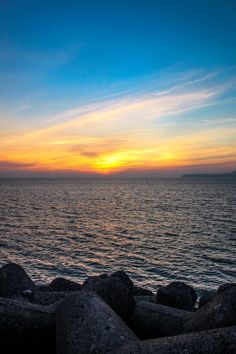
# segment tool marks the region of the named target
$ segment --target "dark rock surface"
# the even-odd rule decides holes
[[[200,309],[201,308],[214,299],[217,295],[217,291],[215,290],[205,290],[205,292],[204,290],[200,296],[198,308]]]
[[[90,289],[94,287],[94,284],[100,281],[102,281],[103,278],[98,276],[90,276],[92,277],[88,277],[84,282],[82,285],[82,288],[85,289],[89,290]]]
[[[98,277],[102,279],[105,279],[109,277],[106,273],[103,273],[98,276]]]
[[[155,296],[151,291],[135,285],[127,274],[122,271],[115,272],[110,277],[106,274],[90,277],[82,285],[64,278],[56,278],[49,284],[36,286],[21,266],[13,263],[9,263],[0,269],[0,353],[7,354],[86,354],[151,353],[221,354],[236,353],[236,283],[228,283],[221,285],[218,290],[205,291],[198,290],[200,295],[198,311],[193,311],[197,296],[193,288],[181,282],[174,282],[166,286],[159,287]]]
[[[38,286],[37,284],[37,289],[41,292],[46,292],[53,291],[53,290],[50,286],[50,284],[39,284]]]
[[[31,300],[31,302],[36,304],[43,305],[49,305],[59,301],[63,299],[67,296],[71,294],[71,292],[56,291],[52,291],[46,292],[39,292],[35,294]]]
[[[137,342],[138,343],[131,343],[117,350],[115,354],[236,354],[236,327],[229,327],[227,328],[221,328],[202,332],[198,332],[175,336],[156,339]]]
[[[91,285],[90,283],[89,289],[97,293],[123,320],[127,320],[134,311],[135,307],[135,302],[133,297],[130,291],[124,283],[119,278],[113,277],[109,277],[105,279],[101,279],[98,281],[94,281]]]
[[[156,303],[168,306],[177,308],[188,311],[194,311],[194,307],[197,297],[195,290],[190,286],[182,282],[173,282],[169,284],[169,285],[158,288],[156,295]]]
[[[136,303],[142,301],[150,302],[152,303],[156,303],[155,300],[155,295],[149,296],[150,295],[146,296],[148,295],[144,296],[134,296],[135,301]]]
[[[138,286],[134,286],[132,290],[132,294],[135,296],[152,296],[154,295],[151,290],[146,289]]]
[[[125,283],[128,288],[129,288],[132,292],[134,288],[134,284],[133,282],[127,274],[123,271],[118,271],[116,272],[112,274],[111,273],[111,277],[114,277],[119,279]]]
[[[136,337],[132,332],[103,300],[93,292],[83,290],[77,294],[69,295],[58,307],[56,313],[56,326],[57,330],[56,337],[56,342],[57,354],[78,354],[113,353],[120,347],[132,341],[137,341]]]
[[[129,319],[128,324],[137,336],[141,339],[146,339],[155,338],[173,335],[179,334],[182,332],[184,323],[192,316],[192,312],[190,312],[162,305],[149,302],[141,301],[136,304],[135,310],[133,314]]]
[[[35,354],[50,353],[55,353],[55,331],[54,308],[50,306],[49,307],[32,304],[9,299],[0,299],[0,352],[4,354],[13,353]]]
[[[22,295],[22,292],[26,290],[31,290],[32,294],[36,292],[37,288],[33,281],[30,278],[23,268],[19,265],[14,263],[9,263],[5,265],[0,269],[0,297],[4,297],[8,298],[16,296]]]
[[[221,287],[220,285],[217,291],[217,294],[220,294],[221,293],[232,286],[236,286],[236,283],[224,283],[226,284],[222,284]]]
[[[232,286],[224,291],[214,298],[214,299],[199,310],[185,323],[184,328],[184,332],[204,331],[205,330],[223,327],[236,325],[236,286]]]
[[[61,277],[57,277],[59,278],[55,278],[50,284],[50,287],[55,291],[77,291],[81,290],[82,286],[78,283],[72,281]]]

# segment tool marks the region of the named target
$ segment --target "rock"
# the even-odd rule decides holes
[[[236,286],[236,283],[224,283],[226,284],[222,284],[221,287],[220,285],[217,291],[217,294],[220,294],[221,293],[232,286]]]
[[[100,281],[96,281],[90,285],[89,289],[96,292],[123,320],[127,320],[134,311],[135,307],[135,303],[134,299],[126,285],[119,278],[113,277],[109,277],[105,279],[100,279]]]
[[[220,328],[207,331],[191,333],[182,335],[162,338],[131,343],[117,350],[115,354],[186,354],[231,354],[236,353],[236,327],[228,327],[226,328]]]
[[[39,284],[38,286],[37,284],[37,289],[41,292],[46,292],[53,291],[53,290],[50,286],[50,284]]]
[[[102,279],[105,279],[109,277],[106,273],[104,273],[98,276],[98,277]]]
[[[82,286],[79,284],[70,280],[64,278],[58,277],[60,278],[56,278],[50,283],[50,287],[55,291],[77,291],[81,290]]]
[[[153,295],[152,291],[138,286],[134,286],[132,290],[132,294],[135,296],[153,296]]]
[[[192,312],[182,310],[171,307],[166,306],[143,301],[136,303],[135,311],[128,321],[128,324],[135,334],[141,339],[145,339],[156,338],[166,336],[174,335],[178,334],[182,332],[184,323],[192,316]]]
[[[128,288],[132,291],[134,287],[134,283],[133,282],[127,274],[123,271],[118,271],[116,272],[112,274],[111,273],[111,277],[119,278],[119,279],[125,283]]]
[[[232,286],[214,298],[214,299],[199,310],[188,320],[186,322],[184,326],[184,332],[204,331],[205,330],[223,327],[236,325],[236,286]]]
[[[153,295],[151,296],[134,296],[135,301],[136,303],[142,301],[154,303],[156,303],[155,300],[155,296]]]
[[[169,284],[169,285],[158,288],[156,295],[156,303],[168,306],[177,308],[188,311],[194,311],[194,307],[197,297],[196,293],[192,287],[182,282],[173,282]]]
[[[29,354],[55,353],[55,331],[54,308],[50,306],[41,306],[33,304],[21,302],[10,299],[0,299],[0,352],[6,354],[20,353]]]
[[[59,301],[63,299],[67,296],[71,294],[71,292],[55,291],[51,291],[47,292],[39,292],[35,294],[31,300],[31,302],[36,304],[43,305],[49,305]]]
[[[90,287],[94,285],[95,282],[100,281],[109,277],[108,276],[107,274],[102,274],[98,276],[91,276],[86,279],[82,285],[82,288],[86,288],[88,291]]]
[[[56,313],[56,344],[57,354],[78,354],[113,353],[119,348],[131,341],[136,341],[137,337],[132,332],[103,300],[93,292],[82,290],[77,294],[69,295],[58,307]]]
[[[99,276],[90,276],[92,277],[88,277],[84,282],[82,286],[82,288],[89,290],[90,288],[94,288],[93,287],[96,282],[102,281],[103,278]]]
[[[25,290],[29,290],[33,293],[37,292],[37,287],[27,274],[23,268],[19,265],[14,263],[10,263],[5,265],[0,269],[0,297],[6,297],[8,298],[20,295],[22,295]]]
[[[22,295],[28,297],[32,297],[33,295],[33,294],[32,290],[26,289],[28,290],[23,290],[22,293]]]
[[[216,290],[204,290],[201,294],[200,296],[198,308],[200,309],[201,308],[211,301],[215,298],[217,294]]]

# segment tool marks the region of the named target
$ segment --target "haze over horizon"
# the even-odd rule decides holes
[[[185,173],[227,173],[236,169],[236,20],[236,3],[232,0],[160,1],[156,0],[44,1],[1,1],[0,10],[1,29],[0,34],[0,177],[43,176],[108,175],[112,174],[135,176],[143,175],[158,176],[179,176]]]

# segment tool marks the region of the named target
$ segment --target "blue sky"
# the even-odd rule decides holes
[[[186,122],[191,122],[192,128],[205,117],[205,121],[210,120],[222,120],[235,129],[235,116],[236,6],[236,2],[232,0],[184,1],[133,0],[39,1],[20,1],[2,0],[0,7],[0,122],[2,126],[2,135],[10,137],[27,129],[36,129],[49,127],[52,120],[58,124],[62,122],[60,117],[71,116],[69,112],[89,105],[89,111],[101,109],[101,104],[107,106],[109,102],[119,102],[119,105],[131,100],[140,100],[159,92],[163,95],[165,90],[169,90],[187,93],[188,87],[195,92],[214,91],[214,105],[206,95],[207,104],[198,104],[196,109],[186,108],[182,116],[174,130],[168,129],[168,135],[185,128]],[[141,129],[151,129],[157,125],[154,121]],[[163,124],[169,127],[173,116]],[[1,155],[0,160],[4,161],[9,157]],[[120,121],[128,118],[123,116],[121,112]],[[9,163],[22,164],[18,160]],[[117,133],[121,127],[117,123]],[[223,144],[219,140],[219,149]],[[128,133],[132,133],[131,125]],[[6,150],[11,148],[7,145]]]

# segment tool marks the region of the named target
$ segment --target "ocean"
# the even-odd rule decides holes
[[[10,261],[21,264],[37,283],[46,283],[59,276],[64,277],[81,282],[89,276],[104,273],[111,273],[121,269],[125,270],[137,284],[154,290],[157,286],[177,280],[186,282],[198,289],[212,289],[223,283],[236,280],[236,181],[225,178],[179,178],[173,179],[131,178],[65,179],[1,179],[0,181],[0,266]]]

